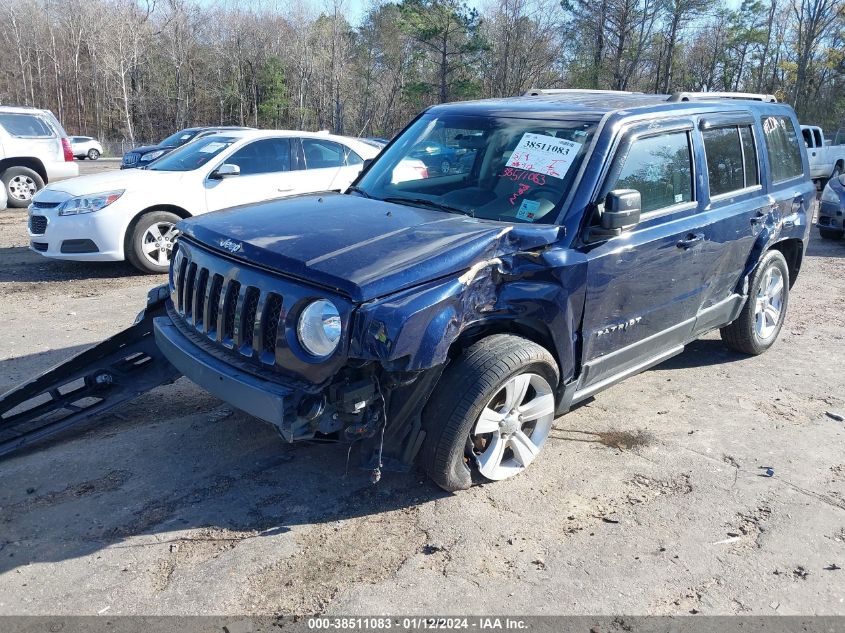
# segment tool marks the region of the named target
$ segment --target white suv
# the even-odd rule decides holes
[[[51,111],[32,108],[0,106],[0,177],[8,198],[8,206],[15,208],[24,208],[29,204],[34,194],[48,183],[59,179],[77,176],[79,172],[66,132]]]

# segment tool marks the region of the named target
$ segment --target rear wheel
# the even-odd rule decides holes
[[[178,232],[175,225],[181,218],[176,214],[165,211],[151,211],[141,216],[128,231],[128,239],[125,247],[126,259],[135,267],[145,273],[160,273],[167,272],[169,266],[173,248]]]
[[[845,232],[838,230],[822,228],[819,228],[819,234],[822,239],[831,240],[837,240],[842,239]]]
[[[6,189],[8,200],[7,205],[12,208],[24,208],[28,206],[31,201],[34,194],[44,187],[44,182],[40,175],[30,168],[19,166],[14,166],[6,169],[0,178]]]
[[[427,434],[420,458],[421,464],[435,483],[449,492],[471,487],[473,470],[486,480],[491,481],[506,479],[522,472],[533,462],[547,439],[554,420],[555,402],[554,388],[558,381],[557,365],[547,350],[529,340],[511,335],[493,335],[474,344],[446,369],[424,413]]]
[[[97,160],[100,156],[100,152],[97,150],[93,148],[92,148],[88,150],[87,155],[88,159],[93,160]]]
[[[766,253],[751,276],[748,298],[738,318],[732,323],[720,330],[721,337],[728,347],[747,354],[756,355],[761,354],[774,344],[782,328],[787,309],[789,292],[789,274],[786,261],[780,251],[772,250]]]

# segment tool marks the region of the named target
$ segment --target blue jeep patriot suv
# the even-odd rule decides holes
[[[557,415],[612,384],[680,353],[688,342],[718,328],[726,345],[745,354],[761,354],[777,340],[809,237],[809,211],[816,198],[793,109],[761,95],[641,94],[560,90],[513,98],[441,105],[425,110],[366,168],[346,194],[329,192],[241,207],[183,221],[167,289],[153,296],[145,316],[158,350],[175,369],[223,400],[274,425],[287,441],[322,439],[355,443],[377,479],[382,467],[406,467],[417,461],[438,485],[449,491],[470,487],[474,477],[497,481],[520,473],[539,455]],[[454,149],[449,169],[429,171],[412,154],[424,142]],[[88,377],[101,387],[119,378]]]

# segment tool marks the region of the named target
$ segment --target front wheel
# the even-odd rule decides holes
[[[155,274],[167,272],[169,267],[173,248],[178,232],[175,225],[181,218],[175,214],[165,211],[151,211],[141,216],[129,229],[127,243],[125,247],[126,259],[135,267],[142,272]]]
[[[780,251],[772,250],[764,255],[751,277],[749,287],[749,295],[739,317],[732,323],[720,330],[722,340],[729,347],[740,352],[753,355],[759,355],[771,347],[777,339],[782,327],[787,309],[789,294],[789,274],[786,261]]]
[[[423,415],[427,434],[420,457],[421,464],[437,485],[450,492],[468,488],[472,485],[472,469],[487,481],[504,480],[520,473],[534,461],[548,437],[555,417],[555,387],[558,382],[558,369],[555,361],[547,350],[529,340],[511,335],[494,335],[479,341],[470,347],[446,369]]]
[[[88,159],[93,160],[97,160],[100,156],[100,152],[96,149],[92,148],[88,150],[87,155]]]

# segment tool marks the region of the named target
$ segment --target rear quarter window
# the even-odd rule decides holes
[[[800,144],[791,119],[785,116],[765,116],[762,121],[767,154],[770,168],[772,182],[779,182],[803,176],[803,165],[800,150]]]
[[[1,113],[0,116],[0,124],[11,136],[26,138],[50,138],[55,136],[50,127],[40,118],[36,116],[24,114]]]

